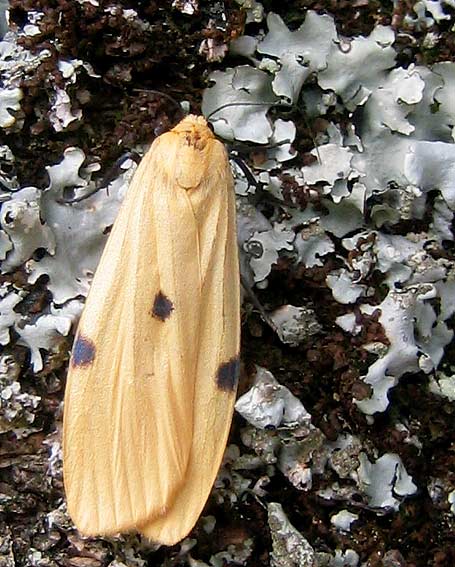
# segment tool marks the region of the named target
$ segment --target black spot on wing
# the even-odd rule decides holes
[[[152,316],[158,319],[163,322],[168,319],[174,309],[172,301],[165,295],[160,291],[155,297],[153,306],[152,311]]]
[[[232,358],[227,362],[223,363],[219,366],[216,377],[217,384],[220,389],[227,392],[233,392],[236,388],[238,380],[240,364],[238,355]]]
[[[82,335],[78,335],[75,342],[73,346],[71,362],[72,366],[76,367],[80,367],[89,366],[93,361],[95,357],[96,349],[93,341],[87,338]]]

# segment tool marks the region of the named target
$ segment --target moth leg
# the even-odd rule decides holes
[[[241,275],[240,278],[242,286],[246,292],[249,296],[251,301],[261,315],[262,319],[276,334],[278,331],[277,327],[271,318],[258,299],[252,288],[245,277]]]

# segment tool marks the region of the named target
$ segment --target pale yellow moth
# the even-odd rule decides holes
[[[63,438],[64,481],[69,513],[80,532],[86,535],[104,535],[137,530],[156,542],[171,545],[183,539],[195,524],[207,500],[221,462],[231,423],[239,366],[240,292],[233,181],[225,147],[212,133],[203,117],[188,116],[169,132],[158,137],[140,163],[114,225],[92,283],[73,348],[65,395]]]

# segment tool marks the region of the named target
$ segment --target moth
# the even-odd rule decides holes
[[[77,331],[70,362],[64,402],[63,446],[63,471],[68,510],[77,528],[85,535],[105,535],[137,530],[154,541],[170,546],[184,538],[194,526],[208,498],[222,459],[231,423],[239,371],[240,325],[240,292],[233,179],[224,145],[214,137],[204,118],[190,114],[169,132],[157,137],[139,165],[113,227],[95,275]]]

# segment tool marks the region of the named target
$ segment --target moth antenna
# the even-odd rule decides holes
[[[286,101],[270,102],[262,101],[264,102],[239,102],[227,103],[222,105],[213,111],[206,117],[207,121],[210,121],[214,114],[226,108],[233,106],[263,106],[267,105],[272,106],[284,106],[288,108],[297,110],[302,117],[310,133],[311,139],[315,147],[317,154],[319,163],[322,163],[320,152],[307,117],[305,113],[299,108],[298,104],[287,103]],[[266,146],[270,148],[287,143],[291,142],[284,140],[272,146]]]
[[[136,89],[132,89],[136,92],[145,92],[155,94],[159,96],[161,96],[171,102],[178,110],[181,114],[181,118],[179,120],[185,117],[187,115],[186,114],[179,102],[174,98],[170,95],[164,92],[152,89],[142,89],[134,88]]]
[[[210,121],[211,117],[218,112],[226,108],[233,106],[266,106],[264,105],[284,106],[292,108],[292,105],[282,101],[274,103],[264,101],[262,102],[247,102],[227,103],[222,105],[210,113],[206,118],[207,121]],[[266,149],[271,149],[278,146],[286,144],[292,142],[289,140],[283,140],[274,144],[261,145],[261,148]],[[230,146],[235,150],[236,148],[240,150],[240,146]]]
[[[90,197],[102,189],[107,187],[110,182],[114,180],[122,163],[124,163],[127,159],[131,159],[139,163],[140,159],[139,155],[134,152],[127,152],[126,154],[117,159],[115,163],[108,170],[99,183],[98,183],[91,189],[82,195],[72,198],[60,198],[55,200],[61,204],[74,204],[82,201]]]
[[[269,102],[265,101],[260,102],[238,102],[226,103],[222,105],[210,113],[206,118],[207,121],[209,121],[213,115],[222,110],[229,107],[234,106],[285,106],[292,107],[292,105],[288,104],[284,101],[272,101]]]

